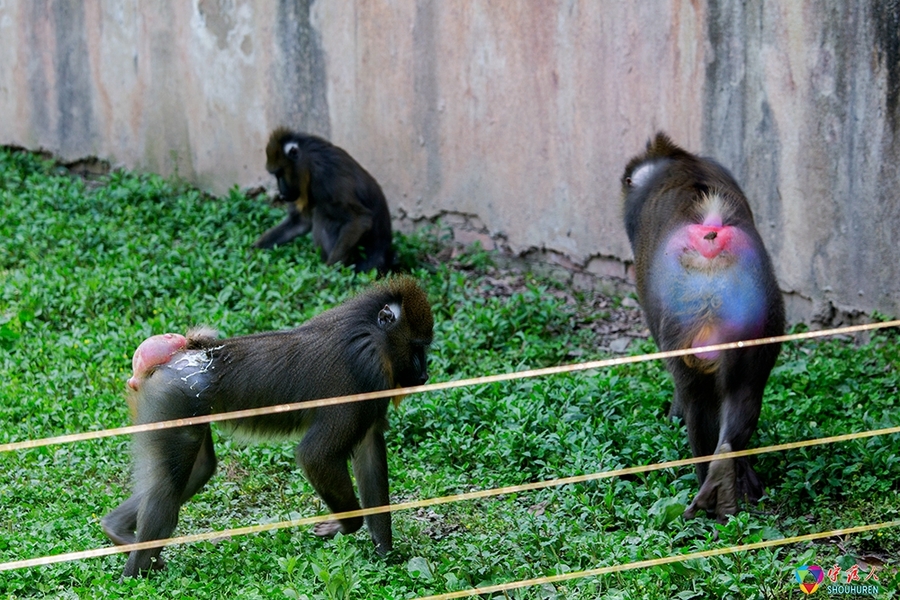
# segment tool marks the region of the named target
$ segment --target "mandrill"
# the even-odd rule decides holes
[[[139,424],[418,385],[427,381],[426,352],[432,340],[433,318],[425,293],[411,277],[396,277],[385,280],[343,304],[321,314],[294,329],[217,340],[210,330],[194,330],[185,337],[171,334],[150,337],[136,350],[129,401]],[[360,509],[346,464],[351,461],[363,508],[389,505],[387,459],[384,435],[388,398],[224,421],[221,427],[255,435],[300,437],[294,456],[316,491],[334,513]],[[103,530],[113,542],[119,545],[168,538],[175,528],[181,506],[203,487],[215,470],[216,460],[209,423],[139,433],[134,436],[134,494],[102,519]],[[387,553],[393,548],[390,512],[364,517],[378,553]],[[134,576],[162,566],[159,548],[130,552],[123,576]],[[325,537],[357,531],[363,524],[362,516],[320,523],[313,533]]]
[[[784,306],[770,259],[756,229],[748,201],[729,172],[713,160],[693,155],[674,144],[664,133],[658,133],[643,153],[629,161],[622,179],[626,231],[634,253],[639,300],[653,337],[662,350],[686,349],[748,339],[781,335],[784,331]],[[757,426],[764,389],[780,348],[779,343],[731,350],[707,352],[667,360],[667,366],[676,384],[671,414],[684,417],[694,457],[745,449]],[[745,457],[697,464],[700,490],[684,514],[689,519],[700,509],[714,513],[720,522],[736,512],[739,497],[757,501],[762,493],[762,485]]]

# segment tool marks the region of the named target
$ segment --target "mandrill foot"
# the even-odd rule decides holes
[[[330,520],[315,524],[313,528],[313,534],[319,537],[326,538],[332,538],[338,534],[336,533],[345,533],[341,524],[338,520]]]
[[[719,523],[726,523],[728,515],[737,514],[737,481],[734,459],[724,459],[711,462],[707,476],[695,498],[684,512],[684,518],[690,519],[695,517],[697,510],[701,509],[710,514],[714,512]],[[716,454],[731,452],[731,445],[726,443],[720,446]]]

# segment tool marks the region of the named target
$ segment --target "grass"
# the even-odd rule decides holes
[[[148,335],[207,323],[230,335],[292,326],[354,294],[372,279],[322,265],[308,239],[266,253],[249,249],[256,236],[280,217],[277,211],[236,191],[218,200],[159,177],[115,172],[97,182],[86,182],[31,154],[0,151],[0,443],[125,425],[129,419],[123,395],[133,349]],[[685,522],[679,515],[698,487],[692,468],[682,468],[394,514],[395,549],[386,559],[377,556],[365,532],[322,542],[306,530],[294,529],[167,548],[168,569],[146,580],[118,581],[125,558],[120,555],[0,573],[0,598],[407,598],[900,518],[900,435],[759,456],[756,468],[766,481],[766,497],[722,526],[705,517]],[[392,415],[388,439],[393,500],[398,502],[689,457],[684,427],[662,416],[673,387],[661,364],[644,363],[620,368],[475,387],[409,397]],[[402,260],[427,289],[436,315],[435,343],[430,356],[431,382],[566,363],[571,355],[598,358],[590,328],[580,327],[582,296],[566,302],[554,283],[531,275],[521,291],[505,296],[489,294],[490,255],[475,249],[449,262],[423,260],[441,248],[439,228],[396,238]],[[116,438],[0,454],[0,562],[106,546],[98,520],[129,493],[129,438]],[[804,564],[842,567],[841,581],[857,562],[862,580],[876,564],[882,598],[899,598],[900,529],[895,529],[611,574],[496,594],[494,598],[801,598],[792,572]],[[900,336],[894,331],[875,334],[863,345],[844,339],[788,344],[772,376],[754,446],[900,425]],[[325,508],[294,465],[291,443],[238,444],[216,432],[220,468],[215,478],[183,509],[176,535],[321,514]],[[651,341],[633,346],[633,354],[655,350]]]

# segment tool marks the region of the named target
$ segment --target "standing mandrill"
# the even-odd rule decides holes
[[[772,265],[756,228],[748,201],[728,171],[712,160],[698,157],[676,146],[665,134],[659,132],[643,154],[629,161],[622,179],[626,231],[634,253],[639,299],[655,341],[662,350],[682,349],[783,334],[784,308]],[[745,449],[758,423],[763,391],[781,345],[774,344],[671,358],[666,363],[676,385],[671,414],[684,417],[694,457]],[[684,514],[691,519],[699,508],[715,514],[720,523],[737,511],[737,498],[746,496],[755,502],[762,495],[762,485],[745,457],[696,465],[701,488]]]
[[[385,197],[377,181],[344,150],[319,137],[279,128],[272,132],[266,150],[268,172],[276,177],[281,202],[286,203],[288,214],[282,223],[264,233],[254,244],[258,248],[269,248],[286,243],[312,230],[313,240],[328,265],[339,263],[353,266],[357,272],[366,272],[375,267],[381,275],[390,268],[393,259],[391,221]]]
[[[321,314],[293,330],[270,332],[219,340],[208,330],[191,331],[186,338],[157,336],[148,339],[136,352],[129,399],[139,424],[423,384],[427,380],[426,351],[432,340],[433,316],[425,294],[411,277],[396,277],[384,281],[342,305]],[[313,486],[333,513],[360,509],[346,464],[351,460],[363,507],[389,505],[387,462],[384,435],[388,398],[222,422],[224,428],[268,436],[303,435],[294,455]],[[180,507],[204,486],[215,470],[216,461],[209,424],[137,433],[134,438],[134,494],[101,520],[106,535],[118,545],[170,537],[176,525]],[[391,514],[385,513],[364,517],[379,554],[392,550]],[[159,548],[130,552],[123,576],[135,576],[162,565]],[[359,530],[363,517],[318,523],[313,533],[325,537]]]

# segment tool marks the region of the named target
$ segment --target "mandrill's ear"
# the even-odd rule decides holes
[[[387,304],[379,311],[377,319],[379,327],[385,328],[395,323],[399,318],[400,311],[398,306],[395,304]]]
[[[299,154],[299,144],[294,141],[288,141],[284,146],[284,155],[290,159],[296,160]]]

